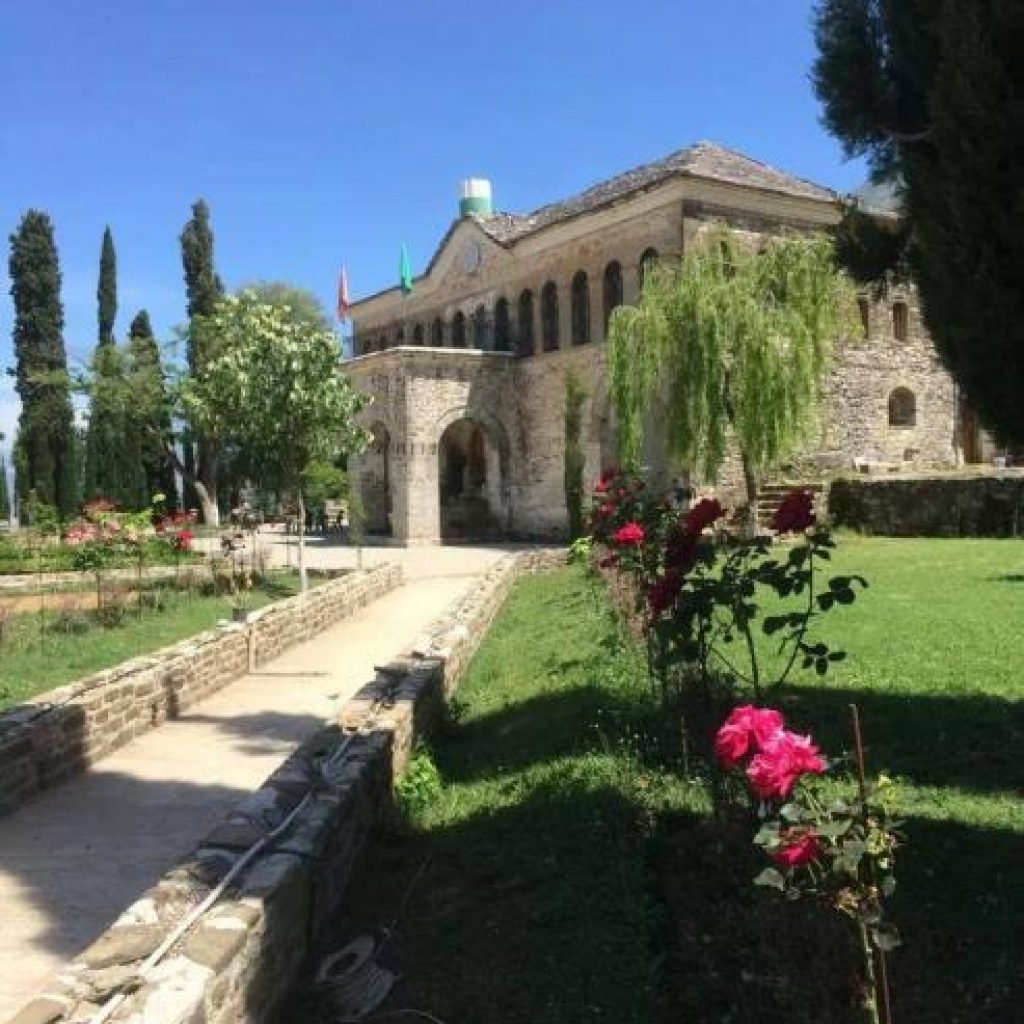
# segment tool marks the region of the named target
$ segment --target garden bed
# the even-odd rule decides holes
[[[751,829],[712,821],[699,768],[684,779],[647,684],[643,657],[612,621],[603,585],[574,569],[520,583],[469,670],[450,724],[436,737],[431,758],[418,757],[401,789],[407,817],[382,836],[364,868],[357,899],[337,923],[336,942],[398,916],[405,976],[387,1006],[425,1009],[441,1020],[494,1024],[579,1024],[592,1021],[763,1024],[848,1024],[857,1018],[857,964],[844,920],[805,904],[789,904],[750,883],[765,861],[750,843]],[[1024,737],[1019,628],[1024,612],[1024,548],[1012,542],[844,540],[835,570],[864,573],[872,588],[829,621],[829,639],[850,653],[827,681],[800,674],[780,702],[793,728],[812,732],[830,754],[849,749],[848,704],[858,703],[866,725],[869,768],[895,778],[897,816],[903,820],[893,912],[904,943],[890,958],[895,1022],[976,1024],[1014,1020],[1023,1004],[1024,896],[1017,876],[1024,851],[1024,777],[1018,752]],[[285,1020],[309,1020],[311,1008],[297,1000]]]
[[[211,588],[179,589],[171,581],[155,582],[140,591],[110,586],[98,595],[95,587],[70,593],[44,593],[18,599],[18,607],[7,608],[8,600],[0,601],[0,712],[47,690],[158,649],[215,626],[219,621],[231,619],[233,606],[241,604],[250,611],[298,592],[298,574],[286,571],[276,571],[261,579],[241,598],[229,594],[209,592]]]

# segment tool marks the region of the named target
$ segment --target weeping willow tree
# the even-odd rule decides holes
[[[715,480],[732,441],[738,448],[751,509],[764,473],[777,467],[814,434],[822,390],[839,335],[848,329],[851,336],[855,296],[852,286],[837,268],[831,240],[821,235],[786,235],[769,239],[757,250],[722,227],[710,230],[682,259],[653,266],[646,275],[639,303],[615,309],[609,328],[609,388],[619,424],[620,455],[626,467],[638,467],[646,429],[657,431],[669,457],[708,480]]]

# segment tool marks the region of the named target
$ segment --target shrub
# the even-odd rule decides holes
[[[419,745],[404,773],[396,784],[395,791],[398,807],[406,819],[412,819],[421,813],[440,796],[442,789],[442,780],[429,748],[424,745]]]

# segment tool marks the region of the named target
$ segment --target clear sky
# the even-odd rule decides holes
[[[822,130],[807,77],[814,50],[809,25],[812,0],[511,0],[491,4],[444,0],[0,0],[0,225],[8,236],[26,208],[43,208],[55,222],[64,281],[65,337],[71,359],[86,360],[96,338],[96,279],[102,231],[110,223],[117,248],[120,300],[117,335],[123,339],[134,311],[146,306],[161,338],[186,317],[178,235],[197,196],[211,205],[218,270],[229,288],[254,278],[284,279],[315,291],[331,308],[340,264],[347,264],[353,297],[396,283],[400,243],[406,242],[418,273],[456,212],[458,183],[468,175],[492,178],[498,208],[526,211],[703,138],[717,141],[794,173],[845,191],[857,187],[865,175]],[[11,316],[6,247],[0,270],[0,365],[11,365]],[[0,381],[0,430],[12,433],[18,410],[9,377]]]

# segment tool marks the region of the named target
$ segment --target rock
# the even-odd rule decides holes
[[[164,937],[164,930],[158,926],[148,925],[130,925],[125,927],[111,928],[80,955],[79,960],[91,968],[102,968],[133,963],[143,959],[155,950]]]

